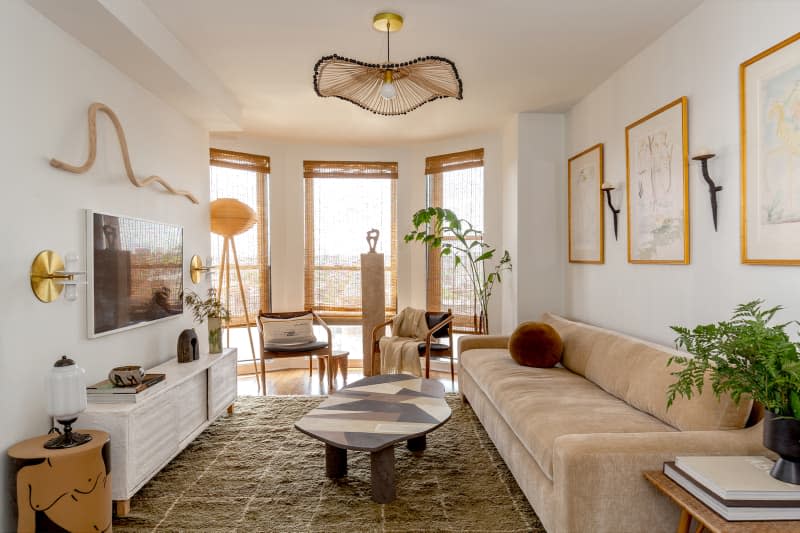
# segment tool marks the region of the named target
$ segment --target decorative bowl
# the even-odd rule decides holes
[[[108,380],[116,386],[123,387],[134,386],[142,383],[145,373],[143,367],[136,365],[127,365],[113,368],[108,375]]]

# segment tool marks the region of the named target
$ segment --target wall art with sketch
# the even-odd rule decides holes
[[[746,61],[740,66],[742,202],[741,209],[741,254],[743,263],[791,265],[800,265],[800,32],[790,38]]]
[[[628,259],[630,263],[650,263],[689,264],[688,159],[688,118],[686,97],[681,97],[628,126],[626,130],[627,183]]]
[[[603,180],[603,144],[598,144],[568,159],[568,191],[569,261],[573,263],[594,263],[599,264],[604,262],[604,214],[601,187]]]

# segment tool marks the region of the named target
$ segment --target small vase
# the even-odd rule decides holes
[[[221,319],[217,317],[212,318],[208,317],[208,322],[209,354],[217,354],[222,352],[222,336]]]
[[[764,417],[763,443],[765,447],[777,453],[780,457],[770,472],[773,477],[782,481],[795,484],[800,484],[800,421],[793,418],[782,418],[767,410]]]

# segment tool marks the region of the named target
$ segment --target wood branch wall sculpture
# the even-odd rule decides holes
[[[115,127],[121,150],[127,177],[134,186],[141,188],[154,182],[159,184],[172,194],[186,196],[193,204],[199,204],[197,198],[187,191],[175,189],[161,177],[154,175],[147,177],[140,181],[136,178],[132,168],[126,138],[121,124],[115,113],[105,104],[95,102],[89,108],[88,114],[89,132],[89,153],[86,162],[80,166],[75,166],[56,159],[50,159],[50,166],[70,172],[80,174],[84,173],[90,169],[95,161],[97,149],[97,137],[96,116],[98,111],[104,112],[110,119]]]

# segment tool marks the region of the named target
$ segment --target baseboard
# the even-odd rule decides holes
[[[308,369],[308,360],[304,357],[293,357],[295,358],[275,359],[266,361],[266,366],[267,372],[276,370],[293,369]],[[251,360],[238,361],[237,370],[237,375],[250,375],[254,373],[253,362]],[[431,370],[446,373],[450,373],[450,365],[448,360],[431,360]],[[348,359],[348,368],[363,368],[363,360],[359,359]],[[315,357],[312,363],[314,369],[318,369],[318,364]],[[256,361],[256,371],[260,373],[260,361]],[[458,375],[458,366],[456,361],[455,366],[455,374]]]

